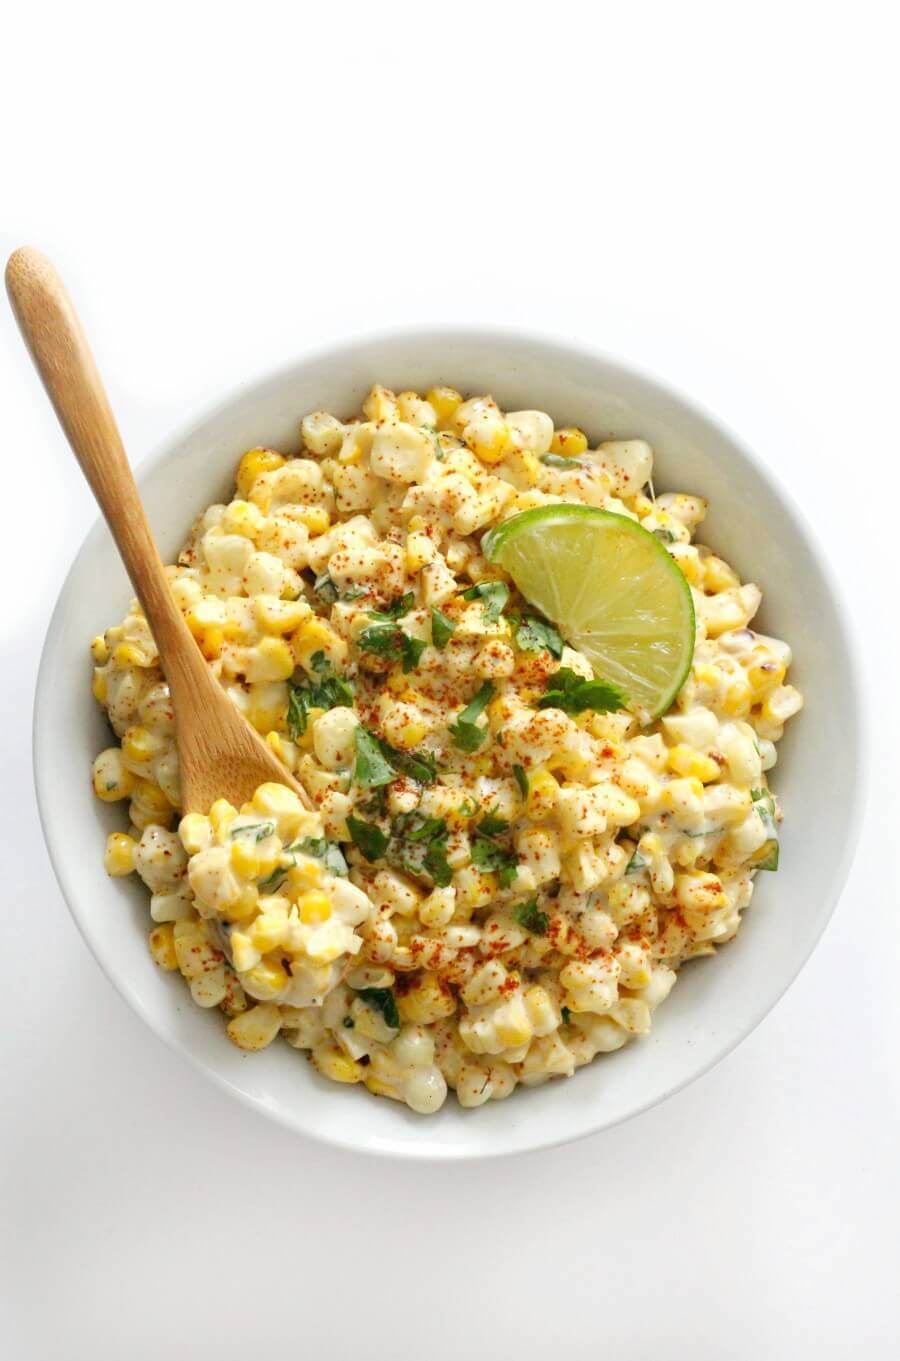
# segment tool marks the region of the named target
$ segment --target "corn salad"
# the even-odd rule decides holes
[[[254,447],[240,458],[233,499],[203,512],[169,577],[173,594],[208,664],[232,699],[312,797],[313,813],[282,785],[266,784],[239,810],[220,799],[207,813],[179,817],[179,774],[171,702],[155,644],[139,604],[92,644],[95,697],[106,711],[117,741],[95,759],[93,779],[98,798],[127,803],[131,828],[109,836],[104,864],[111,875],[139,874],[151,892],[149,950],[161,969],[181,972],[197,1005],[225,1012],[228,1038],[244,1050],[261,1049],[281,1034],[325,1076],[432,1113],[452,1088],[462,1106],[474,1107],[574,1070],[646,1033],[684,963],[734,938],[760,870],[777,868],[779,807],[767,781],[785,725],[803,703],[787,678],[791,648],[750,628],[761,593],[693,536],[707,509],[700,496],[652,491],[652,448],[639,438],[599,444],[537,411],[502,412],[492,398],[437,387],[422,395],[374,387],[354,420],[316,410],[302,421],[299,455]],[[697,632],[692,668],[670,712],[645,727],[630,712],[540,707],[561,668],[590,680],[589,662],[533,611],[479,548],[484,532],[518,511],[556,502],[580,502],[633,518],[663,541],[692,588]]]

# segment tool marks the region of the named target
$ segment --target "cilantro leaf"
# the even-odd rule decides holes
[[[498,621],[501,613],[509,599],[509,588],[502,581],[485,581],[476,584],[462,593],[461,598],[465,600],[482,600],[486,622],[492,624]]]
[[[335,674],[330,674],[331,668],[324,652],[317,652],[311,659],[311,664],[321,678],[314,680],[305,676],[299,681],[289,681],[289,698],[287,716],[287,726],[290,737],[295,740],[304,735],[307,729],[310,711],[315,708],[327,710],[339,706],[353,706],[353,688],[347,680]]]
[[[477,826],[477,832],[481,835],[492,837],[507,831],[509,827],[509,821],[500,817],[492,808],[486,813]]]
[[[513,774],[523,799],[527,798],[529,789],[528,778],[523,766],[516,763],[513,767]]]
[[[273,820],[252,824],[244,824],[229,831],[229,839],[234,839],[241,836],[251,837],[254,842],[258,843],[274,833],[276,824]]]
[[[361,724],[355,731],[355,748],[356,754],[353,773],[353,778],[356,783],[364,787],[373,788],[390,783],[396,776],[397,772],[385,757],[379,739]]]
[[[565,1005],[561,1007],[561,1012],[562,1024],[567,1025],[571,1023],[571,1010]]]
[[[509,823],[491,810],[481,820],[475,827],[471,848],[472,863],[479,869],[488,872],[497,872],[500,887],[506,889],[514,882],[518,872],[518,857],[511,848],[500,843],[494,838],[508,831]]]
[[[455,745],[466,752],[473,752],[481,746],[487,735],[487,729],[477,724],[477,720],[494,697],[495,688],[491,682],[485,681],[468,705],[463,709],[449,729]]]
[[[358,990],[357,995],[375,1010],[381,1013],[387,1025],[395,1030],[400,1028],[400,1020],[395,998],[393,992],[386,988],[364,988]]]
[[[299,852],[321,861],[325,869],[334,876],[347,877],[349,871],[347,863],[339,844],[323,838],[312,838],[308,837],[285,848],[284,854],[290,856],[290,864],[282,864],[274,872],[258,885],[261,892],[273,892],[296,864],[296,853]]]
[[[549,924],[549,918],[547,914],[539,910],[537,904],[537,898],[535,897],[513,908],[512,915],[521,926],[532,934],[546,935]]]
[[[561,636],[552,624],[536,616],[524,616],[517,624],[515,631],[515,643],[521,651],[538,651],[546,649],[557,659],[561,658],[564,644]]]
[[[402,669],[405,674],[415,669],[426,645],[424,641],[410,636],[394,623],[377,623],[369,626],[362,631],[357,640],[359,646],[364,650],[386,658],[402,660]]]
[[[779,841],[774,800],[769,790],[764,788],[750,791],[753,805],[767,834],[767,839],[757,853],[758,858],[755,862],[755,867],[760,870],[777,871],[779,863]]]
[[[386,857],[389,863],[417,877],[426,877],[439,887],[446,887],[452,882],[452,870],[447,860],[448,829],[443,819],[428,817],[414,810],[409,813],[398,815],[392,823],[390,843],[387,848]]]
[[[315,593],[323,603],[330,604],[334,603],[338,598],[338,590],[327,571],[316,576],[314,583],[313,589]]]
[[[548,678],[545,694],[538,701],[538,708],[558,708],[568,713],[579,713],[589,709],[599,712],[617,711],[625,708],[625,697],[615,685],[602,679],[585,679],[569,668],[562,667]]]
[[[413,592],[409,592],[392,601],[388,605],[367,611],[370,618],[383,622],[395,622],[413,608],[415,601],[415,596]]]
[[[435,757],[427,751],[407,752],[392,747],[382,739],[379,740],[383,754],[396,771],[423,785],[432,785],[437,780],[437,765]]]
[[[625,871],[625,876],[638,873],[647,868],[649,863],[636,847],[627,865]]]
[[[566,470],[577,469],[581,469],[591,466],[588,462],[577,458],[569,457],[552,453],[548,453],[540,457],[540,461],[547,466]]]
[[[666,528],[658,528],[652,531],[656,538],[665,543],[671,543],[676,542],[676,536],[672,531]]]
[[[455,622],[442,613],[439,609],[432,607],[431,612],[431,628],[433,645],[441,650],[445,647],[457,626]]]
[[[349,814],[347,818],[347,824],[352,840],[367,860],[371,862],[383,858],[388,846],[388,837],[376,824],[366,822]]]

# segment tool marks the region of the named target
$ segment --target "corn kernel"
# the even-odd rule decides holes
[[[372,388],[362,406],[363,413],[368,421],[376,422],[392,419],[396,414],[396,397],[394,392],[376,383]]]
[[[92,640],[91,647],[91,654],[95,665],[100,666],[104,665],[109,659],[109,652],[104,635],[98,635]]]
[[[290,978],[282,964],[277,960],[262,959],[261,961],[246,971],[243,978],[244,984],[253,995],[264,1001],[272,1001],[280,995],[288,985]]]
[[[224,797],[215,801],[209,811],[209,820],[214,834],[219,841],[223,841],[228,829],[237,815],[237,810]]]
[[[93,769],[93,786],[95,794],[104,802],[113,802],[129,797],[132,793],[135,786],[135,777],[124,765],[120,748],[109,748],[95,758]]]
[[[140,725],[127,729],[122,739],[122,751],[125,758],[137,764],[143,764],[151,760],[165,748],[165,740]]]
[[[178,967],[175,945],[173,923],[165,922],[156,927],[149,933],[148,942],[151,955],[158,966],[167,971],[175,971]]]
[[[296,864],[289,872],[286,881],[286,891],[291,898],[295,898],[312,888],[317,888],[322,884],[324,877],[324,871],[320,863],[311,858]]]
[[[439,426],[445,426],[452,418],[463,399],[461,394],[451,387],[443,386],[429,388],[425,400],[431,405],[435,412]]]
[[[95,668],[92,680],[92,692],[95,699],[102,705],[106,704],[108,696],[108,687],[107,676],[105,670],[99,668]]]
[[[551,442],[551,452],[560,456],[572,458],[578,457],[588,449],[588,441],[584,432],[577,428],[568,427],[555,430]]]
[[[235,500],[227,506],[221,521],[221,528],[225,533],[238,535],[253,541],[261,528],[265,518],[258,506],[245,500]]]
[[[131,666],[141,668],[148,668],[154,664],[155,658],[148,655],[144,650],[133,643],[124,642],[117,645],[113,653],[113,658],[117,665],[124,667]]]
[[[421,532],[410,532],[407,537],[405,552],[407,573],[414,574],[434,559],[436,552],[434,541],[426,534]]]
[[[555,808],[560,787],[553,775],[543,767],[528,773],[528,791],[525,802],[525,812],[534,821],[539,821],[548,817]]]
[[[259,895],[256,883],[248,883],[240,891],[237,898],[226,907],[222,907],[222,915],[231,922],[245,922],[253,919],[257,911]]]
[[[736,572],[720,558],[713,554],[703,559],[703,583],[705,590],[711,593],[717,593],[740,585],[740,580]]]
[[[245,878],[255,879],[260,871],[260,862],[254,846],[248,843],[244,838],[238,837],[231,843],[230,858],[232,867]]]
[[[255,448],[246,452],[242,457],[239,464],[236,483],[239,495],[244,499],[248,497],[254,482],[259,475],[265,472],[273,471],[282,466],[285,460],[282,455],[274,451],[262,448]]]
[[[178,830],[183,847],[189,855],[193,855],[208,847],[212,837],[212,828],[208,818],[200,814],[192,813],[184,816],[181,820]]]
[[[752,694],[750,685],[744,677],[734,677],[727,687],[721,702],[722,711],[725,715],[735,718],[742,718],[748,715],[752,706]]]
[[[331,902],[327,894],[321,890],[312,889],[300,893],[297,899],[297,906],[301,921],[307,925],[316,925],[328,920],[332,914]]]
[[[307,528],[310,537],[316,537],[326,532],[330,525],[330,514],[325,506],[297,506],[292,509],[292,518]]]
[[[489,412],[477,416],[467,424],[463,432],[463,438],[467,446],[482,463],[489,465],[500,464],[511,450],[511,432],[506,422],[499,415]]]
[[[758,702],[783,683],[786,673],[786,668],[783,663],[771,661],[753,663],[747,667],[747,677],[753,702]]]
[[[364,1068],[332,1042],[317,1045],[311,1052],[311,1060],[315,1068],[324,1076],[334,1081],[346,1084],[353,1084],[362,1081],[365,1073]]]
[[[346,659],[348,648],[346,642],[337,635],[327,622],[318,618],[312,618],[303,623],[292,637],[293,654],[298,664],[309,670],[310,661],[315,652],[322,651],[332,664],[340,664]]]
[[[108,836],[104,859],[104,866],[108,874],[114,877],[120,877],[132,873],[135,867],[134,855],[136,848],[136,843],[132,837],[123,833],[114,833]]]
[[[253,610],[256,621],[264,631],[276,634],[293,633],[310,616],[310,608],[306,601],[299,599],[292,601],[277,599],[264,595],[259,595],[253,598]]]
[[[244,1050],[255,1051],[263,1048],[273,1041],[281,1029],[281,1015],[278,1007],[272,1003],[263,1003],[233,1017],[226,1027],[226,1032],[233,1043]]]
[[[270,913],[262,912],[250,925],[248,935],[253,948],[263,954],[276,949],[284,944],[288,930],[288,918],[283,914],[274,912]]]
[[[713,759],[694,750],[686,744],[679,744],[670,749],[667,756],[668,767],[679,776],[694,777],[704,783],[711,783],[719,777],[720,768]]]

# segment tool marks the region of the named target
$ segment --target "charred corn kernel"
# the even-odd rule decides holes
[[[258,506],[245,500],[235,500],[226,507],[221,523],[221,527],[225,533],[241,536],[253,541],[262,526],[265,518]]]
[[[753,702],[758,702],[783,683],[786,673],[786,666],[782,663],[773,661],[752,663],[748,666],[746,674],[749,685]]]
[[[574,427],[568,427],[555,430],[551,442],[551,452],[560,456],[574,458],[584,453],[588,447],[588,440],[583,431]]]
[[[210,844],[212,837],[212,827],[209,819],[201,814],[192,813],[184,816],[181,820],[178,830],[182,844],[189,855],[193,855],[207,848]]]
[[[394,392],[376,383],[372,388],[363,404],[362,410],[367,420],[374,422],[388,420],[396,416],[396,396]]]
[[[278,1007],[272,1003],[263,1003],[234,1016],[226,1027],[226,1032],[233,1043],[244,1050],[255,1051],[264,1048],[276,1038],[281,1027],[281,1015]]]
[[[265,954],[281,946],[285,943],[289,928],[288,919],[285,915],[277,913],[262,913],[251,923],[248,934],[251,944],[260,954]]]
[[[283,466],[285,461],[282,455],[274,451],[260,447],[249,450],[241,457],[237,475],[237,491],[242,498],[247,498],[256,479],[260,474],[273,471]]]
[[[231,824],[237,815],[237,811],[229,801],[223,798],[215,801],[209,811],[209,819],[213,833],[219,841],[223,840]]]
[[[322,1075],[330,1080],[346,1084],[353,1084],[362,1081],[365,1073],[365,1069],[331,1041],[314,1046],[311,1055],[312,1064]]]
[[[158,966],[167,971],[174,971],[178,969],[178,963],[176,954],[173,923],[165,922],[156,927],[149,933],[148,942],[151,955]]]
[[[467,446],[482,463],[489,465],[500,464],[510,450],[511,433],[506,421],[491,411],[476,416],[464,427],[463,438]]]
[[[438,386],[428,390],[425,400],[431,405],[435,412],[439,426],[444,426],[449,422],[462,402],[462,395],[452,387]]]
[[[104,635],[98,635],[92,640],[91,647],[91,654],[95,665],[100,666],[104,665],[109,659],[109,651]]]
[[[105,705],[108,697],[108,687],[107,676],[105,670],[99,668],[95,668],[92,681],[92,692],[94,697],[98,703]]]
[[[713,759],[698,752],[683,743],[670,748],[666,761],[670,770],[681,776],[694,777],[706,785],[719,778],[720,768]]]
[[[147,668],[153,665],[155,659],[147,654],[142,648],[133,643],[124,642],[117,645],[113,653],[113,658],[117,665],[123,667],[131,666],[141,668]]]
[[[556,805],[560,787],[557,781],[549,771],[543,768],[539,768],[527,774],[528,791],[525,801],[525,811],[532,820],[542,820],[550,816]]]
[[[325,506],[298,506],[292,510],[292,517],[307,528],[310,537],[316,537],[326,532],[330,525],[330,514]]]
[[[323,619],[313,618],[303,623],[292,636],[293,654],[299,664],[307,668],[313,655],[319,651],[324,652],[329,661],[335,664],[340,664],[347,658],[348,646]]]
[[[260,872],[260,860],[253,845],[248,843],[246,839],[239,837],[232,842],[230,850],[230,858],[232,867],[245,878],[252,879],[257,877]]]
[[[703,566],[703,586],[709,593],[717,593],[740,585],[740,580],[736,572],[720,558],[715,555],[710,555],[702,560]]]
[[[331,902],[327,894],[321,890],[311,889],[298,894],[297,906],[301,921],[307,925],[316,925],[328,920],[332,914]]]
[[[273,1001],[285,990],[291,978],[279,960],[263,959],[244,973],[243,984],[251,995],[265,1002]]]
[[[434,559],[436,552],[436,547],[433,541],[427,534],[419,532],[412,532],[407,535],[405,554],[407,571],[411,574],[418,572],[421,568]]]
[[[150,761],[164,750],[166,745],[165,739],[140,726],[127,729],[122,739],[122,751],[125,758],[137,764],[142,764]]]
[[[134,855],[136,848],[136,841],[130,836],[123,833],[112,833],[107,840],[104,861],[104,866],[108,874],[114,877],[124,876],[133,872],[135,865]]]
[[[131,796],[135,786],[135,778],[124,764],[121,750],[117,748],[108,748],[95,758],[93,769],[93,788],[98,798],[105,802],[114,802]]]

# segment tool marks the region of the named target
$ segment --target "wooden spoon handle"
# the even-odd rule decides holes
[[[6,268],[6,286],[22,335],[65,433],[110,528],[162,656],[188,677],[206,668],[171,593],[157,548],[151,534],[109,401],[76,312],[53,265],[40,252],[28,247],[15,251]]]

